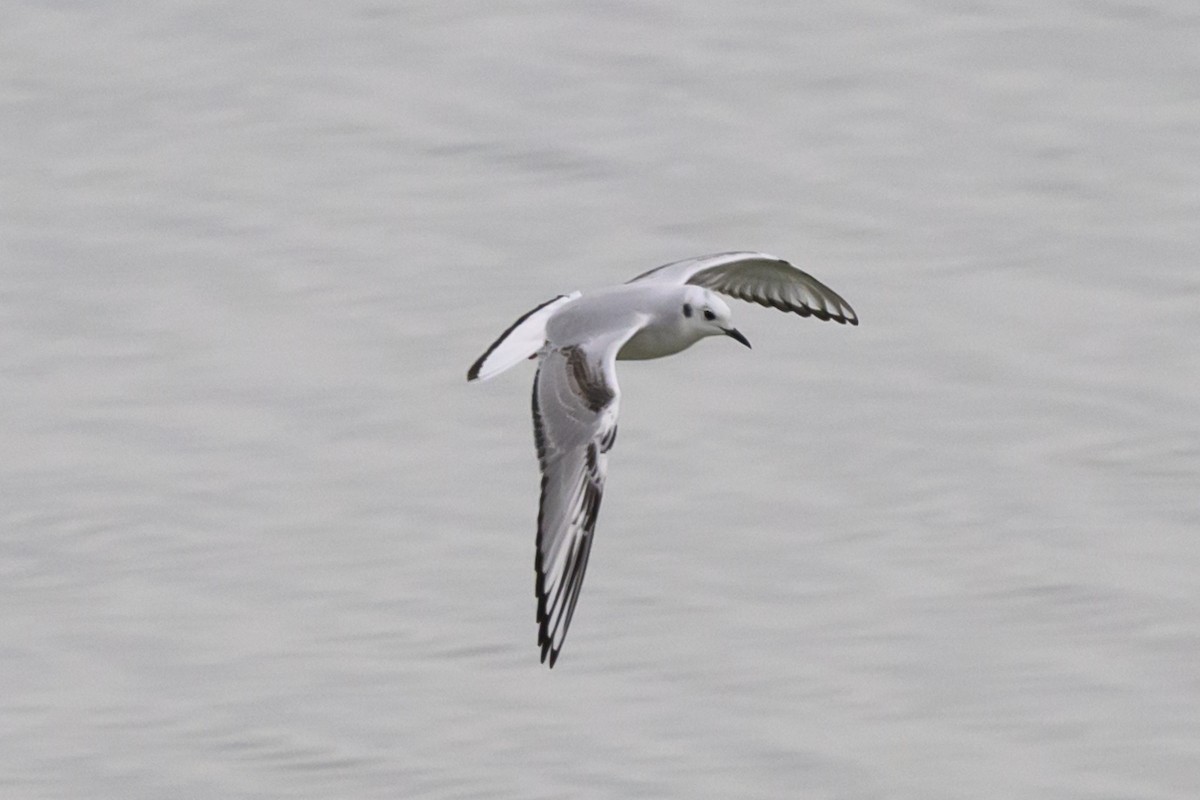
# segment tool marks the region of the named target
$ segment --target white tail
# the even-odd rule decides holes
[[[545,331],[547,322],[556,310],[579,297],[580,291],[565,295],[561,295],[543,303],[521,316],[506,330],[499,337],[468,370],[467,381],[487,380],[536,354],[545,343]]]

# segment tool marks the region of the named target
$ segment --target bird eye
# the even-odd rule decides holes
[[[693,309],[691,304],[685,303],[683,306],[683,312],[684,316],[690,318],[693,313]]]
[[[716,319],[716,315],[713,311],[709,309],[705,309],[703,313],[704,319],[708,321],[712,321]]]

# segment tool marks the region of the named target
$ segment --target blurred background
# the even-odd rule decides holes
[[[460,798],[675,797],[1195,799],[1200,787],[1200,9],[1190,1],[824,2],[62,2],[7,2],[0,14],[0,790],[5,798]],[[622,422],[589,573],[563,656],[552,673],[538,663],[532,564],[538,482],[529,417],[530,366],[469,386],[465,369],[518,314],[559,292],[613,284],[666,261],[727,249],[761,249],[789,259],[843,294],[863,320],[857,330],[733,303],[753,351],[715,340],[666,361],[621,364]]]

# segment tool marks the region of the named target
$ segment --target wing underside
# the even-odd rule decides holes
[[[542,475],[535,560],[538,636],[542,661],[554,666],[572,620],[588,562],[607,472],[607,454],[615,441],[619,400],[614,363],[616,351],[636,330],[628,330],[588,348],[576,345],[553,349],[543,354],[533,385],[532,408],[535,441]]]

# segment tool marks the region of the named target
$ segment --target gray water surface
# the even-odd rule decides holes
[[[0,788],[3,798],[483,798],[644,797],[1196,799],[1200,785],[1200,11],[1193,2],[1049,2],[191,3],[9,3],[0,13]],[[712,340],[669,360],[621,364],[622,423],[588,575],[564,654],[552,673],[536,661],[532,560],[538,482],[530,429],[528,365],[481,386],[465,383],[466,366],[520,313],[558,292],[619,282],[667,260],[739,247],[775,252],[811,271],[852,302],[863,322],[856,330],[734,303],[754,351]]]

